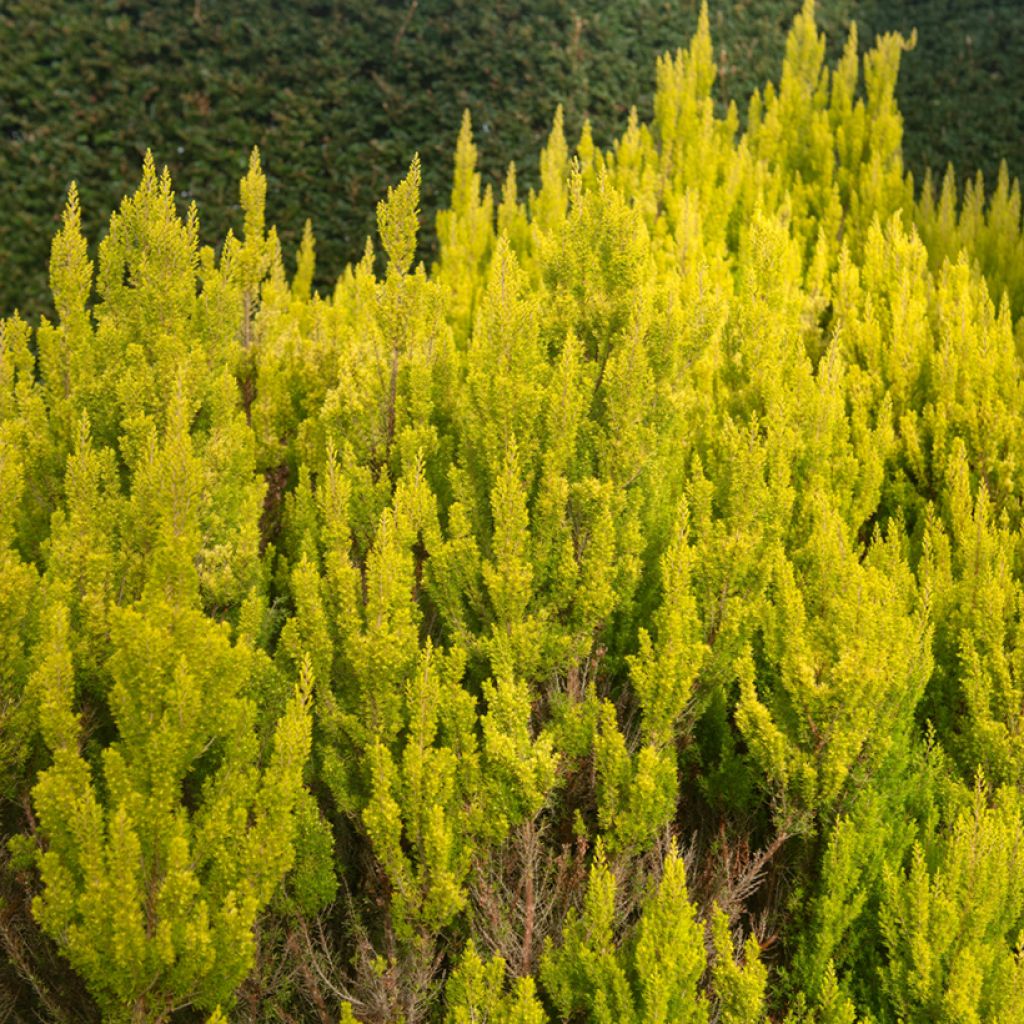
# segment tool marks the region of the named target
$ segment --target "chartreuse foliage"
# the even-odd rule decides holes
[[[883,988],[900,1017],[907,1021],[1018,1021],[1024,1011],[1024,934],[1021,930],[1024,896],[1021,875],[1020,799],[1017,790],[999,790],[992,804],[984,787],[979,785],[973,800],[955,814],[947,834],[925,846],[915,843],[906,872],[886,868],[879,926],[889,955],[881,974]]]
[[[595,1022],[704,1022],[709,1019],[709,1000],[698,985],[708,966],[703,929],[688,898],[683,859],[673,850],[664,858],[656,888],[645,897],[631,935],[616,948],[616,883],[599,846],[580,915],[569,914],[561,947],[546,953],[539,972],[560,1019],[569,1019],[579,1012]],[[716,907],[711,921],[715,958],[711,973],[712,991],[718,998],[718,1020],[757,1023],[763,1016],[766,972],[759,962],[756,940],[748,941],[746,965],[735,964],[727,919]]]
[[[903,40],[885,36],[861,61],[855,35],[832,71],[808,1],[791,30],[781,80],[753,96],[742,134],[736,109],[717,115],[707,14],[689,48],[660,61],[653,123],[634,117],[606,151],[585,131],[571,150],[559,111],[541,161],[541,188],[520,197],[512,167],[499,197],[482,188],[469,118],[463,122],[437,266],[418,264],[420,162],[377,206],[378,239],[327,295],[312,292],[317,244],[308,226],[290,279],[264,207],[267,184],[255,152],[240,191],[243,225],[216,253],[199,247],[195,209],[181,217],[168,180],[148,161],[91,263],[74,189],[51,251],[55,323],[0,325],[0,791],[14,838],[10,885],[33,915],[39,964],[56,948],[108,1020],[344,1019],[372,1022],[813,1022],[1016,1021],[1024,1014],[1021,786],[1024,782],[1024,449],[1019,200],[1016,186],[916,197],[901,161],[901,118],[892,98]],[[49,1000],[46,976],[10,930],[0,934],[29,990]]]

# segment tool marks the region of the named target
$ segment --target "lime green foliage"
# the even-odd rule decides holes
[[[252,702],[243,696],[250,652],[230,644],[224,633],[192,610],[160,604],[122,611],[114,620],[110,706],[120,738],[103,750],[98,773],[79,750],[80,719],[70,709],[74,683],[66,607],[53,603],[43,635],[40,665],[31,681],[40,705],[40,725],[54,763],[40,775],[32,795],[47,844],[38,861],[44,888],[33,909],[43,929],[57,940],[111,1018],[162,1019],[175,1005],[211,1006],[229,997],[252,963],[254,919],[293,862],[293,812],[309,747],[308,676],[276,730],[266,769],[259,771]],[[193,790],[194,811],[181,802],[181,789]],[[202,762],[209,749],[221,756]]]
[[[712,987],[718,999],[718,1019],[725,1024],[757,1024],[764,1019],[766,986],[768,975],[767,967],[760,960],[758,943],[755,936],[749,935],[744,945],[742,963],[734,961],[733,945],[727,914],[716,908],[712,918],[711,926],[715,958],[712,964]]]
[[[486,962],[482,961],[471,940],[464,950],[459,964],[448,980],[445,991],[445,1001],[447,1005],[446,1021],[450,1024],[472,1024],[477,1021],[485,1020],[494,1024],[545,1024],[548,1018],[536,996],[533,978],[520,978],[511,992],[505,992],[505,962],[497,956]]]
[[[547,950],[541,964],[540,975],[560,1020],[576,1019],[577,1014],[601,1024],[617,1021],[665,1024],[670,1021],[705,1023],[709,1018],[709,1000],[697,987],[708,965],[703,928],[688,897],[683,859],[672,849],[661,866],[661,879],[642,901],[639,918],[624,940],[620,935],[622,923],[617,905],[618,885],[599,848],[580,914],[569,916],[560,948]],[[755,1024],[762,1019],[766,971],[759,962],[757,942],[752,936],[745,946],[746,964],[735,963],[727,918],[716,908],[712,926],[715,957],[711,973],[718,1018],[731,1024]]]
[[[0,325],[0,798],[14,795],[20,771],[28,756],[27,738],[31,731],[24,695],[30,663],[28,653],[30,631],[37,613],[38,572],[32,564],[23,559],[18,541],[33,529],[24,516],[27,508],[24,454],[28,446],[26,434],[26,412],[41,412],[37,390],[32,379],[32,359],[27,343],[29,330],[21,320],[13,320]]]
[[[254,474],[253,443],[235,385],[233,321],[210,316],[209,302],[232,282],[204,256],[211,289],[195,294],[198,269],[194,208],[185,222],[178,220],[168,179],[147,162],[139,190],[122,205],[100,250],[96,306],[88,310],[93,275],[78,229],[78,199],[73,189],[50,267],[61,322],[38,329],[39,381],[24,380],[27,355],[16,320],[4,326],[10,365],[4,431],[27,430],[39,394],[49,411],[39,441],[11,448],[5,499],[5,579],[19,585],[5,600],[4,709],[16,744],[26,699],[38,710],[38,730],[52,760],[31,789],[38,830],[41,888],[32,910],[111,1018],[164,1019],[176,1007],[227,1002],[253,962],[255,921],[295,862],[296,821],[310,745],[311,668],[279,678],[252,636],[231,629],[263,589],[257,518],[263,487]],[[36,593],[35,572],[17,557],[40,549],[39,625],[28,634]],[[30,518],[52,510],[49,534],[40,545]],[[35,463],[33,502],[26,501],[25,455]],[[27,684],[24,648],[28,637],[36,637]],[[53,470],[58,454],[66,459],[63,475]]]
[[[437,263],[421,263],[421,161],[377,205],[378,242],[325,293],[315,288],[318,242],[307,226],[291,279],[264,206],[269,185],[255,151],[240,187],[241,230],[213,253],[150,159],[91,263],[73,188],[50,262],[56,321],[0,327],[0,783],[22,902],[109,1019],[166,1020],[215,1011],[245,1021],[334,1016],[359,1021],[679,1022],[1009,1020],[1020,1018],[1022,705],[1023,400],[1015,255],[1022,243],[1016,192],[1005,182],[990,200],[916,199],[901,159],[901,117],[893,97],[904,40],[883,36],[862,60],[854,36],[833,71],[809,2],[794,21],[780,83],[753,95],[745,122],[715,106],[715,49],[706,12],[689,47],[659,61],[653,122],[634,116],[608,149],[586,127],[574,148],[559,110],[540,159],[540,185],[521,196],[511,167],[499,201],[482,181],[470,118],[464,118]],[[14,970],[45,995],[45,972],[0,928]]]
[[[1000,791],[990,807],[988,791],[979,783],[973,798],[950,823],[949,829],[926,846],[915,845],[906,874],[887,871],[879,925],[890,957],[882,976],[884,988],[900,1018],[907,1021],[1017,1021],[1024,1012],[1022,952],[1024,913],[1024,895],[1020,871],[1021,839],[1019,798],[1016,791]]]

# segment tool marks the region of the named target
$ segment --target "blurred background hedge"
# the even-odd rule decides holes
[[[0,0],[0,316],[18,308],[28,317],[49,311],[45,265],[69,181],[79,181],[88,234],[95,245],[115,204],[135,182],[146,147],[170,167],[180,199],[199,201],[203,239],[216,243],[237,217],[237,184],[252,145],[260,144],[269,181],[268,216],[277,223],[289,258],[309,215],[318,238],[318,281],[328,285],[345,262],[358,257],[373,225],[375,203],[419,150],[424,167],[422,255],[430,259],[434,210],[445,201],[452,151],[463,107],[472,111],[485,181],[499,183],[509,160],[516,159],[522,188],[536,181],[536,152],[561,101],[571,142],[586,115],[592,119],[596,141],[605,142],[621,129],[632,104],[649,117],[656,54],[686,43],[697,19],[698,0],[334,0]],[[1024,3],[957,0],[818,0],[818,17],[836,57],[855,18],[863,47],[880,31],[918,29],[918,46],[905,56],[898,96],[906,123],[905,156],[917,179],[925,166],[982,172],[991,181],[1002,156],[1018,171],[1024,164]],[[744,103],[753,87],[778,74],[785,33],[800,0],[710,0],[712,29],[720,71],[719,98]]]

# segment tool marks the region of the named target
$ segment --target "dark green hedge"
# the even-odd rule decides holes
[[[696,20],[697,0],[394,0],[382,3],[335,0],[5,0],[0,6],[0,316],[17,307],[30,316],[48,310],[45,268],[68,181],[78,179],[90,238],[99,238],[110,210],[136,179],[146,147],[171,168],[180,197],[199,201],[204,238],[216,241],[236,219],[237,185],[252,144],[260,144],[270,181],[269,212],[290,252],[309,214],[317,230],[320,282],[330,281],[344,262],[358,255],[373,224],[374,204],[418,149],[424,164],[424,254],[429,256],[433,211],[443,196],[462,108],[472,109],[485,180],[499,181],[509,160],[536,153],[557,102],[563,102],[571,136],[588,115],[601,142],[620,128],[633,102],[644,116],[650,108],[655,54],[686,42]],[[1024,4],[977,4],[955,0],[819,0],[819,21],[838,47],[851,17],[862,23],[862,42],[883,29],[920,27],[918,47],[905,58],[899,101],[907,119],[907,159],[914,170],[951,161],[992,174],[1001,156],[1023,166]],[[786,29],[799,0],[711,0],[722,100],[746,96],[754,85],[777,75]],[[522,184],[533,183],[536,156],[519,167]]]

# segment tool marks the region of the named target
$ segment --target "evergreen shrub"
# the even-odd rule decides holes
[[[325,292],[315,290],[316,240],[307,227],[291,274],[265,210],[267,182],[255,151],[239,192],[244,221],[215,254],[150,158],[92,261],[74,186],[51,251],[53,321],[0,320],[0,791],[6,842],[0,892],[2,1009],[21,1019],[137,1021],[592,1022],[599,1024],[1017,1022],[1024,1018],[1024,362],[1024,258],[1020,190],[1003,169],[994,190],[926,182],[919,199],[903,164],[895,83],[905,39],[882,35],[862,59],[855,30],[833,69],[808,0],[789,34],[780,82],[753,93],[742,132],[735,105],[719,114],[707,11],[689,47],[659,60],[653,114],[601,149],[587,124],[570,148],[559,111],[540,159],[540,186],[522,195],[511,167],[499,194],[482,185],[470,116],[459,133],[450,206],[437,217],[438,260],[419,262],[420,159],[376,207],[378,241]]]

